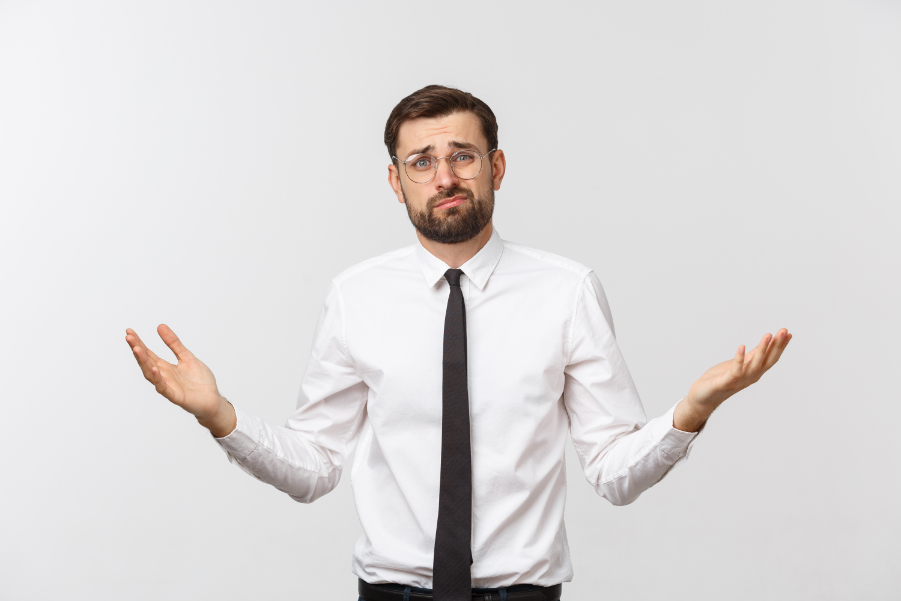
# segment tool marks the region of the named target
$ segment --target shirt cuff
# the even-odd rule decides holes
[[[234,430],[226,436],[219,438],[214,438],[223,450],[231,457],[238,459],[242,459],[247,457],[253,453],[258,447],[260,443],[259,438],[260,427],[255,418],[241,411],[238,407],[233,405],[236,416],[236,426]]]
[[[659,441],[658,444],[662,452],[676,459],[672,466],[685,462],[688,458],[699,434],[705,429],[706,421],[697,432],[687,432],[677,429],[673,425],[673,419],[676,403],[665,414],[654,420],[654,438]]]

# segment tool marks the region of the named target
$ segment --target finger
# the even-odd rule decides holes
[[[174,367],[170,364],[163,362],[164,364],[160,366],[154,366],[151,371],[151,381],[154,385],[157,392],[176,405],[182,406],[184,397],[181,387],[174,384],[171,378]]]
[[[155,363],[148,355],[145,349],[135,344],[132,348],[133,354],[144,376],[147,380],[152,382],[151,371],[155,364]]]
[[[136,345],[142,348],[146,349],[146,346],[136,332],[129,327],[126,331],[126,335],[125,339],[128,343],[131,348]]]
[[[145,379],[155,384],[152,374],[153,368],[161,369],[170,368],[174,367],[167,362],[158,358],[154,353],[145,347],[140,346],[136,344],[132,348],[133,354],[141,369]]]
[[[169,398],[166,394],[167,389],[169,388],[166,380],[162,374],[161,370],[156,365],[151,370],[151,381],[154,385],[158,393]]]
[[[744,361],[745,365],[749,364],[751,360],[755,355],[758,350],[757,346],[746,353],[744,357]]]
[[[166,324],[161,324],[158,328],[158,332],[160,336],[166,344],[172,351],[180,362],[181,361],[193,358],[193,354],[184,346],[172,330]]]
[[[132,350],[147,379],[153,381],[149,377],[150,371],[153,367],[162,368],[168,367],[173,368],[174,366],[164,360],[160,359],[148,349],[140,347],[136,345]]]
[[[772,350],[768,354],[768,356],[764,366],[764,370],[768,370],[770,368],[778,361],[785,349],[791,337],[786,328],[784,328],[777,332],[772,345]]]
[[[153,351],[148,348],[134,330],[130,329],[126,329],[126,341],[130,347],[139,346],[151,360],[156,361],[160,359]]]
[[[759,370],[764,363],[769,348],[773,338],[771,334],[766,333],[758,345],[754,350],[754,356],[749,362],[747,367],[749,372],[755,372]]]
[[[745,360],[745,345],[740,345],[737,350],[730,369],[731,374],[735,379],[740,378],[743,372]]]

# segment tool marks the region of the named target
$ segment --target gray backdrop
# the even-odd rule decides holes
[[[0,518],[0,596],[4,599],[356,599],[349,557],[359,529],[348,482],[306,507],[236,470],[191,417],[165,401],[143,380],[123,339],[130,326],[162,352],[154,327],[167,322],[214,371],[224,394],[248,411],[280,425],[293,409],[327,281],[348,265],[414,241],[413,229],[386,183],[388,158],[381,141],[386,116],[399,99],[429,82],[457,85],[488,101],[498,116],[508,169],[494,221],[503,237],[592,265],[606,287],[622,347],[650,417],[663,413],[710,366],[784,325],[796,335],[782,362],[757,385],[729,401],[712,418],[690,461],[629,507],[613,507],[595,495],[570,452],[567,521],[576,573],[564,599],[899,599],[901,558],[897,445],[899,421],[899,217],[901,144],[901,4],[885,0],[831,1],[527,3],[461,2],[299,3],[178,0],[165,2],[0,2],[0,288],[3,476]]]

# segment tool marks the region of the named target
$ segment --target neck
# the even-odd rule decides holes
[[[426,238],[418,231],[416,232],[420,242],[425,249],[452,268],[459,268],[481,250],[490,239],[493,229],[492,222],[490,222],[473,238],[465,242],[450,244],[435,242]]]

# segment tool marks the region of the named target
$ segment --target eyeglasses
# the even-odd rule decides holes
[[[426,154],[416,154],[409,157],[402,163],[409,179],[415,183],[424,184],[433,180],[437,172],[438,162],[442,159],[447,159],[454,174],[461,179],[469,180],[478,176],[481,170],[483,158],[488,156],[497,149],[493,149],[484,155],[480,155],[476,150],[462,150],[446,157],[436,157]],[[400,162],[396,156],[391,157]]]

